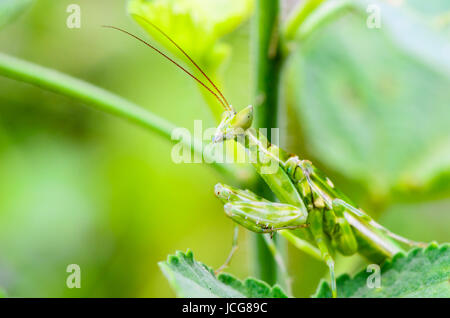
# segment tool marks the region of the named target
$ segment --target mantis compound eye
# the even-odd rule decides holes
[[[251,127],[253,119],[253,107],[254,106],[250,105],[249,106],[245,108],[236,114],[232,120],[230,124],[232,128],[240,128],[244,130],[246,130]]]

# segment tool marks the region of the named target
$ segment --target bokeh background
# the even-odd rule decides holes
[[[178,250],[192,249],[197,259],[215,268],[222,264],[231,246],[233,224],[225,217],[221,203],[213,196],[213,186],[224,178],[209,166],[200,164],[173,164],[169,142],[127,122],[85,107],[76,102],[41,89],[0,77],[0,286],[12,297],[167,297],[174,296],[157,263]],[[415,240],[450,242],[450,155],[449,4],[444,1],[398,1],[415,18],[413,30],[429,30],[434,37],[421,37],[409,29],[399,34],[394,31],[399,19],[385,19],[381,29],[367,29],[364,16],[350,11],[316,31],[298,46],[287,63],[284,78],[284,105],[280,118],[281,144],[290,151],[310,159],[331,176],[335,183],[382,223],[395,232]],[[70,74],[116,93],[183,127],[192,129],[194,118],[212,126],[215,122],[196,84],[173,66],[137,42],[99,26],[110,23],[146,35],[126,14],[126,0],[38,0],[18,20],[0,30],[0,51]],[[232,46],[231,54],[222,71],[224,91],[238,109],[251,103],[252,74],[250,38],[251,22],[247,21],[222,40]],[[310,296],[326,272],[326,266],[297,251],[289,249],[289,266],[296,296]],[[241,231],[240,248],[227,271],[241,278],[251,275],[251,245],[247,231]],[[82,289],[67,289],[66,266],[73,263],[81,265]],[[82,23],[81,29],[68,29],[66,8],[71,2],[81,5]],[[361,268],[359,260],[343,258],[338,263],[339,272],[353,272]],[[429,55],[431,51],[447,54]]]

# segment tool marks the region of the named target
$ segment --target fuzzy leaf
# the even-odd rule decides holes
[[[185,253],[176,251],[176,255],[170,255],[166,262],[160,262],[159,265],[178,297],[201,297],[214,298],[218,297],[229,298],[286,298],[287,296],[279,286],[271,287],[264,282],[252,278],[248,278],[243,282],[229,274],[221,274],[216,277],[213,270],[207,266],[194,260],[193,253],[189,250]]]
[[[366,27],[366,18],[355,14],[349,14],[319,30],[305,42],[295,58],[297,65],[294,76],[295,85],[293,91],[297,98],[297,108],[311,157],[316,157],[327,167],[364,186],[373,197],[381,201],[395,192],[408,193],[415,192],[434,193],[450,190],[450,149],[449,145],[450,127],[447,120],[450,116],[448,103],[450,99],[449,78],[398,48],[384,31],[384,26],[380,29],[370,29]]]
[[[136,15],[143,17],[158,27],[175,41],[208,75],[217,86],[221,88],[220,68],[230,54],[230,46],[220,41],[222,37],[234,30],[251,15],[254,0],[130,0],[128,4],[128,11],[133,17],[155,41],[167,51],[184,62],[187,67],[200,78],[204,79],[183,54],[169,41],[148,24]],[[219,119],[223,110],[212,95],[205,90],[200,89],[217,120]]]
[[[0,0],[0,29],[11,22],[19,16],[23,12],[28,8],[29,8],[33,0]]]
[[[389,36],[395,45],[411,55],[432,67],[437,71],[450,76],[450,45],[449,36],[450,28],[449,19],[450,2],[445,0],[429,1],[414,0],[394,5],[385,1],[375,0],[358,0],[353,4],[364,12],[370,6],[379,6],[382,28]]]
[[[358,297],[362,298],[387,297],[417,297],[422,298],[441,297],[446,298],[450,297],[450,245],[446,244],[439,246],[433,242],[426,248],[420,248],[411,250],[408,254],[398,254],[390,261],[384,264],[381,268],[381,288],[368,288],[367,283],[368,276],[374,274],[371,272],[362,271],[352,278],[347,275],[342,275],[337,279],[338,293],[338,297]],[[322,298],[331,296],[331,292],[328,282],[322,281],[314,297]]]
[[[229,47],[217,40],[231,32],[250,16],[253,0],[130,0],[128,7],[128,12],[144,17],[156,25],[172,38],[202,66],[214,71],[228,55]],[[183,59],[184,58],[177,49],[150,26],[140,19],[134,18],[157,42],[161,44],[169,51]]]

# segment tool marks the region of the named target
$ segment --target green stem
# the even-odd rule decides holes
[[[101,88],[95,86],[91,84],[54,70],[50,69],[0,53],[0,75],[23,82],[25,82],[56,93],[72,98],[96,109],[130,121],[143,127],[165,138],[174,142],[171,137],[172,131],[176,126],[168,121],[135,104]],[[214,163],[212,166],[224,174],[230,176],[234,175],[233,171],[229,168],[223,165]],[[202,146],[194,142],[189,145],[192,151],[202,154]]]
[[[270,128],[276,127],[277,121],[278,97],[278,87],[280,70],[279,39],[279,4],[277,0],[258,0],[255,15],[255,20],[253,32],[254,66],[256,78],[255,79],[256,86],[254,92],[255,121],[258,128],[267,128],[270,141]]]
[[[280,60],[278,40],[279,30],[279,1],[275,0],[258,0],[255,13],[252,38],[254,65],[254,69],[256,74],[254,93],[255,120],[257,128],[267,128],[268,137],[270,141],[270,129],[276,126],[277,122],[278,100],[278,85],[280,76]],[[254,253],[253,267],[256,276],[270,284],[276,283],[278,278],[282,278],[282,275],[278,275],[278,271],[277,264],[264,239],[261,235],[253,235]],[[268,197],[271,195],[266,186],[261,182],[258,190]],[[279,250],[283,251],[283,247],[280,245]]]

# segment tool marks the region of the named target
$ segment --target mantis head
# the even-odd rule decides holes
[[[223,118],[221,122],[217,128],[215,136],[213,138],[214,143],[234,138],[237,135],[244,132],[251,127],[253,120],[253,106],[249,104],[249,106],[238,112],[237,113],[233,110],[228,110],[224,112]]]

